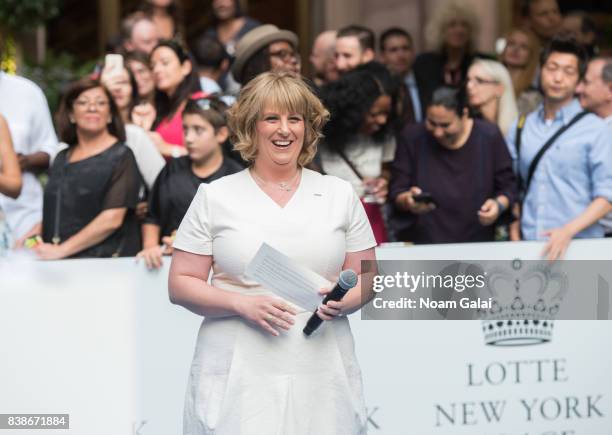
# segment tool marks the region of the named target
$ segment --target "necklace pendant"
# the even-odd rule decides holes
[[[278,184],[280,189],[288,192],[292,190],[288,183],[284,182],[282,182]]]

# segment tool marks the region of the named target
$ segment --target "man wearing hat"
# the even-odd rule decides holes
[[[297,51],[298,43],[298,38],[296,34],[287,30],[282,30],[272,24],[268,24],[257,27],[245,34],[239,42],[236,48],[235,59],[231,69],[233,77],[243,86],[256,76],[267,71],[283,71],[298,75],[300,74],[301,64],[299,55]]]

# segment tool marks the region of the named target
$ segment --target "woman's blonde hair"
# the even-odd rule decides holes
[[[496,123],[505,136],[514,120],[518,117],[518,110],[512,81],[509,73],[505,66],[501,63],[496,61],[485,59],[476,59],[470,66],[480,66],[484,74],[490,77],[503,86],[503,92],[499,100],[498,112]]]
[[[442,51],[444,47],[445,30],[449,23],[454,20],[461,20],[466,22],[470,30],[470,36],[467,51],[472,53],[475,48],[475,43],[480,29],[478,17],[475,13],[473,8],[468,5],[465,5],[456,1],[452,1],[441,7],[437,8],[429,21],[427,22],[425,30],[425,38],[428,48],[438,51]]]
[[[322,136],[322,128],[329,118],[329,113],[318,98],[301,79],[284,72],[266,72],[251,80],[241,91],[237,101],[228,111],[228,125],[230,129],[230,139],[234,146],[244,160],[252,163],[257,155],[256,130],[256,124],[261,118],[265,109],[270,108],[277,111],[303,115],[305,127],[304,143],[298,159],[298,165],[304,166],[311,162],[317,152],[317,144]]]
[[[500,57],[503,63],[507,46],[507,42],[510,36],[514,33],[522,33],[527,36],[529,44],[529,56],[526,64],[520,75],[513,83],[515,94],[517,98],[524,92],[528,90],[533,84],[535,75],[539,65],[539,60],[541,49],[541,45],[537,37],[530,29],[523,27],[513,27],[505,34],[506,45]]]

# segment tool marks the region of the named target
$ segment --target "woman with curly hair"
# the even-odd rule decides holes
[[[323,172],[349,181],[364,204],[378,243],[388,241],[380,205],[386,201],[388,180],[388,174],[382,167],[394,159],[395,141],[390,129],[393,116],[393,96],[396,90],[396,85],[387,69],[379,63],[371,62],[345,74],[337,81],[326,85],[321,92],[322,98],[331,115],[331,119],[324,130],[325,139],[320,152],[320,164]]]
[[[462,86],[467,75],[467,70],[475,57],[488,57],[475,51],[475,43],[479,30],[479,21],[474,11],[467,6],[456,2],[453,2],[442,8],[438,8],[426,26],[425,34],[427,44],[434,50],[419,55],[415,61],[414,70],[416,81],[423,94],[423,108],[428,105],[434,90],[440,86],[445,85],[455,87]]]
[[[251,165],[249,169],[201,185],[176,234],[172,263],[169,274],[170,300],[204,317],[198,336],[186,397],[183,433],[191,435],[287,434],[300,435],[365,434],[367,422],[361,377],[347,315],[358,310],[371,295],[362,291],[360,281],[339,301],[318,305],[317,314],[325,323],[307,338],[302,331],[313,313],[305,304],[281,298],[246,275],[246,268],[263,244],[268,244],[331,282],[336,282],[341,271],[351,268],[360,276],[362,260],[375,260],[375,241],[363,208],[349,183],[335,177],[325,176],[303,167],[313,158],[328,113],[319,100],[302,80],[287,73],[268,72],[259,75],[244,87],[228,116],[235,147]],[[321,288],[320,295],[330,292]]]

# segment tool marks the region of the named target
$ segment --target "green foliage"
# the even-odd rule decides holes
[[[33,28],[56,16],[59,12],[59,8],[60,0],[0,0],[0,27],[4,27],[13,30],[25,30]]]
[[[39,65],[34,63],[27,62],[19,68],[19,73],[33,81],[39,85],[45,94],[52,113],[55,113],[59,107],[60,100],[63,93],[70,83],[83,77],[93,72],[96,64],[95,60],[84,62],[79,61],[76,57],[66,53],[57,54],[49,50],[47,52],[45,62]]]

